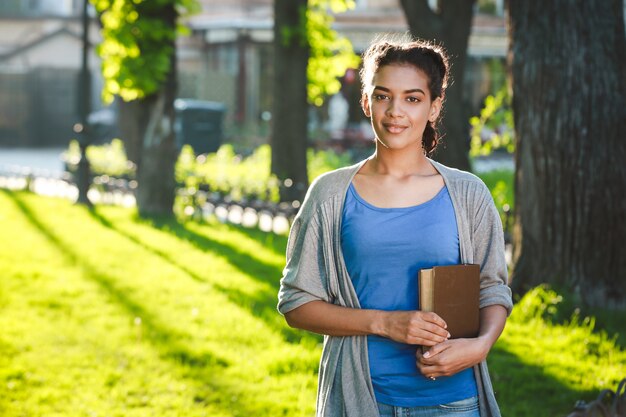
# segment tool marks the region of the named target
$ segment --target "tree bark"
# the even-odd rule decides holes
[[[428,0],[400,0],[409,25],[410,31],[413,36],[443,44],[449,54],[451,65],[452,82],[447,89],[443,116],[440,131],[444,137],[435,154],[435,158],[446,165],[465,170],[470,170],[469,157],[469,119],[470,115],[468,106],[464,105],[463,96],[463,84],[468,44],[475,0],[450,0],[440,1],[439,10],[433,11],[428,5]]]
[[[138,101],[137,114],[147,115],[146,124],[137,126],[137,132],[142,135],[141,151],[137,161],[137,203],[139,212],[141,216],[164,215],[172,215],[175,196],[175,165],[178,153],[175,143],[174,123],[175,119],[174,103],[176,92],[176,82],[177,78],[175,44],[173,39],[170,44],[171,50],[169,73],[159,92]],[[176,24],[177,13],[173,5],[168,5],[163,8],[162,17],[174,29]],[[136,122],[141,123],[145,118],[139,118]]]
[[[521,293],[536,285],[544,282],[573,293],[585,304],[626,307],[626,147],[623,136],[626,131],[626,52],[622,0],[555,0],[544,2],[509,0],[510,52],[513,82],[513,104],[516,135],[516,214],[514,232],[514,270],[512,284],[515,291]]]
[[[143,139],[150,115],[150,107],[144,104],[142,99],[127,102],[118,97],[118,126],[121,138],[123,142],[127,158],[136,165],[141,158]]]
[[[271,138],[272,158],[271,171],[284,183],[288,179],[287,184],[292,183],[292,187],[281,187],[281,201],[302,200],[308,184],[306,155],[308,134],[307,69],[309,50],[305,29],[305,12],[308,0],[274,0],[274,70],[272,130]]]

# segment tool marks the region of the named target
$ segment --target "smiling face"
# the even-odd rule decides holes
[[[362,104],[365,115],[371,119],[372,126],[376,136],[377,144],[391,150],[398,150],[416,147],[422,150],[422,137],[428,121],[435,121],[441,109],[441,98],[431,99],[427,76],[415,66],[408,64],[392,64],[380,67],[373,76],[372,83],[363,93]]]

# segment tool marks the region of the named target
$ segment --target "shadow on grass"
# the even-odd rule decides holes
[[[121,307],[132,317],[140,317],[145,330],[144,336],[157,350],[163,358],[187,369],[185,375],[201,382],[209,388],[206,392],[197,392],[194,396],[194,402],[206,402],[209,396],[211,403],[229,409],[237,409],[242,415],[254,415],[254,411],[247,409],[245,401],[233,402],[231,398],[237,398],[241,393],[236,388],[236,383],[228,384],[220,375],[229,365],[228,361],[211,351],[191,352],[181,341],[187,337],[168,327],[142,306],[133,300],[121,289],[115,285],[115,278],[99,271],[96,267],[84,260],[67,244],[58,236],[50,231],[39,219],[17,193],[0,190],[12,200],[32,226],[40,232],[50,243],[56,247],[60,255],[79,267],[85,272],[84,276],[96,283],[110,296],[111,300]],[[205,391],[200,386],[198,391]]]
[[[114,277],[107,275],[85,261],[58,235],[50,231],[37,217],[19,195],[3,191],[18,207],[29,222],[57,248],[60,254],[83,269],[86,277],[93,279],[110,297],[133,317],[141,317],[146,329],[146,339],[155,346],[164,358],[188,368],[187,373],[210,388],[206,391],[199,387],[194,396],[197,402],[206,401],[207,397],[214,397],[216,405],[233,408],[251,416],[251,410],[246,410],[245,400],[228,404],[228,398],[236,397],[239,393],[219,376],[229,363],[212,352],[193,353],[181,342],[185,337],[165,325],[156,317],[116,286]],[[520,417],[565,416],[572,410],[574,402],[579,399],[590,400],[596,396],[596,392],[575,390],[547,373],[539,366],[525,363],[523,359],[497,346],[490,353],[489,362],[496,394],[504,415]],[[221,244],[188,229],[183,224],[170,220],[158,220],[155,227],[192,243],[203,251],[214,251],[229,257],[234,265],[246,273],[257,276],[247,271],[275,272],[277,267],[263,263],[231,246]],[[168,254],[147,246],[132,235],[117,229],[110,221],[94,211],[92,215],[104,226],[113,230],[177,266],[194,279],[205,282],[203,278],[175,262]],[[252,302],[259,304],[250,307],[253,312],[260,307],[262,313],[264,304],[275,314],[275,294],[266,294],[258,298],[224,289],[231,292],[228,296],[240,304]],[[224,399],[217,398],[212,390],[217,390]],[[249,266],[252,261],[257,266]]]
[[[228,262],[243,273],[260,282],[269,285],[268,289],[255,291],[253,294],[219,284],[217,280],[209,282],[213,287],[227,296],[230,301],[246,309],[254,316],[263,320],[266,324],[280,333],[287,342],[296,343],[304,339],[310,339],[316,343],[321,342],[321,337],[288,327],[276,309],[278,286],[278,279],[272,280],[267,278],[281,276],[281,269],[273,265],[266,263],[235,247],[221,242],[216,241],[189,229],[184,223],[180,223],[176,219],[153,217],[142,221],[161,231],[172,235],[191,244],[203,252],[213,252],[225,257]],[[176,260],[175,255],[151,246],[132,234],[118,227],[101,214],[96,207],[89,211],[92,217],[104,226],[166,261],[196,281],[206,283],[207,279]]]
[[[490,352],[488,361],[492,381],[498,403],[504,416],[527,417],[548,417],[559,416],[564,417],[573,411],[574,405],[578,400],[592,401],[597,396],[598,392],[573,389],[554,377],[548,374],[539,366],[526,363],[517,356],[500,347],[496,344]]]

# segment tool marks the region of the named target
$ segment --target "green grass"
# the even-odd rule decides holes
[[[289,329],[275,310],[278,282],[284,261],[286,238],[217,223],[182,223],[165,219],[138,220],[133,210],[102,206],[91,211],[58,199],[43,198],[27,193],[0,192],[0,416],[311,416],[314,410],[321,337]],[[626,375],[626,354],[616,341],[582,320],[558,321],[552,319],[556,296],[544,289],[521,300],[489,359],[497,393],[504,416],[564,416],[577,398],[591,399],[599,389],[615,386],[618,379]]]

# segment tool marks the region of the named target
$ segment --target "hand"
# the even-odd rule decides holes
[[[446,340],[451,336],[446,329],[447,325],[443,319],[435,313],[418,311],[395,311],[393,312],[385,312],[383,320],[382,329],[380,333],[384,336],[401,343],[416,345],[433,346]]]
[[[479,338],[473,338],[469,339],[450,339],[431,347],[428,351],[423,354],[420,348],[416,354],[417,361],[416,362],[418,368],[423,375],[430,378],[453,375],[463,370],[471,367],[479,363],[485,359],[489,350],[489,345]]]

